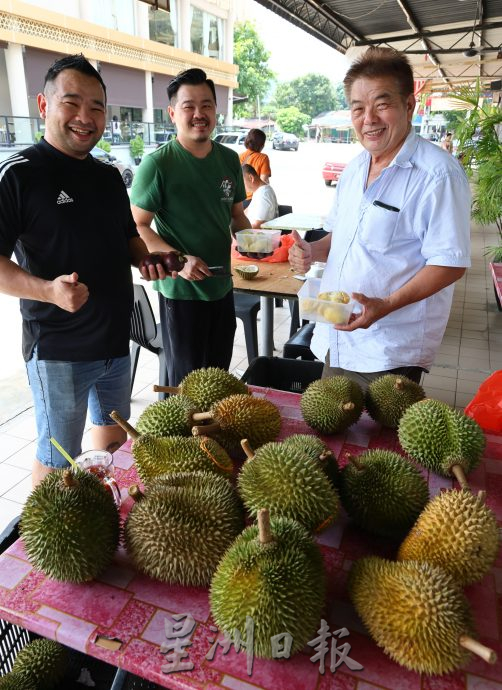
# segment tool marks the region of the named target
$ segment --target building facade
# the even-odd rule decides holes
[[[98,68],[107,86],[109,127],[104,136],[112,142],[112,121],[119,121],[121,125],[121,140],[125,141],[138,132],[143,133],[145,124],[151,125],[157,141],[163,141],[162,134],[170,125],[166,111],[167,101],[166,88],[175,74],[190,67],[201,67],[216,84],[217,110],[220,122],[231,122],[233,90],[237,87],[237,67],[233,65],[233,0],[162,0],[154,3],[141,0],[47,0],[0,0],[0,143],[28,144],[35,138],[38,113],[36,97],[43,87],[43,78],[50,64],[63,55],[81,52]]]

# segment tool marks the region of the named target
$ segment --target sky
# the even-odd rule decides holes
[[[342,81],[348,66],[348,62],[343,55],[259,4],[253,0],[245,0],[244,5],[246,18],[254,20],[261,39],[271,55],[268,66],[277,74],[278,81],[287,81],[312,72],[325,75],[335,84]]]

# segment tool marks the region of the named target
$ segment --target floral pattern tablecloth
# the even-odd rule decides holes
[[[331,635],[323,674],[313,646],[289,659],[253,660],[251,675],[246,649],[236,652],[234,647],[225,653],[221,634],[213,627],[207,589],[165,585],[138,573],[122,550],[118,552],[112,565],[94,582],[79,585],[54,582],[33,568],[27,559],[21,539],[0,555],[0,617],[132,672],[168,688],[210,690],[502,690],[502,554],[482,582],[466,588],[466,594],[471,603],[480,640],[498,653],[499,660],[491,666],[476,658],[464,669],[442,677],[423,676],[400,667],[385,655],[369,637],[348,599],[346,584],[352,561],[372,552],[392,559],[396,546],[353,527],[343,513],[336,523],[317,537],[327,571],[327,599],[324,613]],[[331,437],[323,437],[343,465],[346,452],[357,454],[368,448],[381,447],[401,452],[395,433],[381,428],[364,414],[360,421],[345,433]],[[482,464],[469,476],[470,488],[487,490],[487,502],[502,525],[502,436],[488,436]],[[266,397],[280,407],[282,418],[281,438],[297,433],[312,433],[301,419],[298,395],[254,386],[255,395]],[[132,505],[126,489],[138,480],[128,442],[114,456],[117,478],[122,488],[123,502],[121,510],[124,516]],[[452,481],[424,471],[432,496],[444,488],[451,488]],[[182,629],[189,630],[189,635],[181,639]]]

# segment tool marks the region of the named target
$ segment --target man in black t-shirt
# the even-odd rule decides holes
[[[81,54],[59,59],[47,72],[43,93],[38,95],[39,114],[45,121],[45,137],[37,144],[15,154],[0,164],[0,291],[20,298],[23,321],[23,351],[33,396],[37,421],[38,443],[32,476],[34,486],[53,468],[64,467],[67,463],[49,440],[53,436],[73,458],[80,452],[87,409],[93,422],[92,447],[114,451],[125,441],[125,432],[110,419],[109,412],[116,408],[128,419],[130,392],[129,329],[133,295],[131,265],[137,265],[149,252],[137,233],[124,184],[117,169],[93,159],[89,152],[103,134],[106,116],[106,88],[99,74]],[[141,268],[143,278],[150,279],[151,273]],[[10,259],[14,252],[18,263]]]

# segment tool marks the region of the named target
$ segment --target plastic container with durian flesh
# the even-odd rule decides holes
[[[255,230],[248,229],[236,232],[237,250],[241,255],[257,260],[265,258],[273,254],[273,251],[279,246],[281,233],[275,230]]]
[[[298,293],[300,317],[301,320],[306,320],[326,323],[334,325],[348,323],[356,302],[351,299],[348,293],[337,291],[321,291],[321,280],[314,278],[308,278]]]

